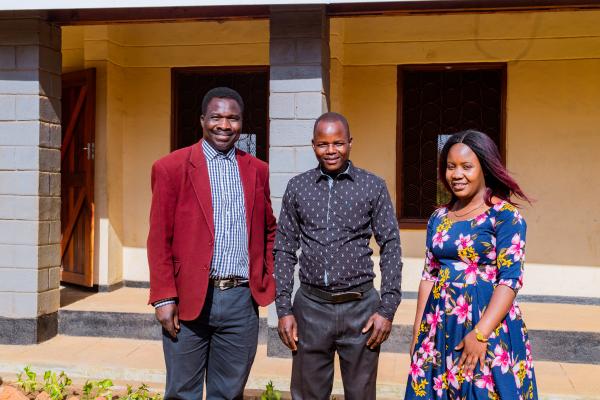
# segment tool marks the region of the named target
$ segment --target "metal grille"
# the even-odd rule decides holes
[[[208,70],[200,68],[177,68],[173,70],[173,101],[173,127],[172,148],[176,149],[191,145],[199,140],[202,135],[202,130],[200,125],[201,103],[206,92],[212,88],[219,86],[231,87],[240,93],[245,103],[245,109],[243,115],[243,129],[247,132],[252,132],[252,138],[245,138],[242,134],[240,138],[242,143],[238,144],[239,148],[252,154],[265,161],[268,161],[268,120],[269,78],[268,69],[261,67],[243,67],[230,69],[219,66],[218,70]]]
[[[446,69],[441,68],[435,70],[399,69],[399,81],[401,85],[402,107],[401,111],[402,123],[400,131],[401,138],[402,160],[399,173],[401,177],[400,194],[400,217],[415,220],[426,220],[438,204],[448,201],[449,196],[442,184],[437,181],[437,170],[438,158],[442,148],[449,136],[456,132],[467,129],[475,129],[486,132],[499,146],[502,126],[503,88],[503,68],[462,70],[458,68]]]
[[[239,138],[235,145],[237,148],[250,154],[256,156],[257,145],[256,138],[256,134],[242,133]]]

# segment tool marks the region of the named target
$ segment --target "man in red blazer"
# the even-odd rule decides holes
[[[152,203],[150,215],[150,228],[147,245],[150,270],[150,303],[155,306],[156,316],[163,328],[163,347],[167,371],[165,399],[202,399],[206,379],[206,399],[241,399],[256,351],[258,336],[258,305],[265,306],[273,301],[275,293],[272,253],[276,224],[271,205],[267,164],[234,147],[242,128],[243,101],[238,93],[228,88],[214,88],[203,98],[201,122],[204,137],[197,144],[178,150],[155,162],[152,168]]]

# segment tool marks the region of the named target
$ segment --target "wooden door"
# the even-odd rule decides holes
[[[202,130],[200,124],[201,106],[202,100],[207,91],[217,86],[227,86],[239,92],[245,104],[242,134],[235,146],[263,160],[268,162],[268,134],[269,72],[268,66],[248,66],[246,67],[209,67],[173,68],[172,73],[172,150],[192,145],[202,137]]]
[[[61,281],[89,287],[93,286],[94,202],[94,169],[95,147],[94,139],[95,113],[95,69],[80,71],[63,74],[62,79],[62,136],[61,161],[61,189],[62,205],[61,209],[62,237],[61,241],[62,257]]]

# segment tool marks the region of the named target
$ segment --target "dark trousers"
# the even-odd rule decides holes
[[[328,303],[299,289],[296,294],[293,304],[293,312],[298,325],[298,350],[293,356],[291,391],[293,400],[330,400],[334,374],[334,355],[337,350],[340,361],[345,400],[370,400],[376,398],[376,383],[379,349],[371,350],[365,345],[371,333],[361,333],[362,329],[379,304],[379,295],[375,289],[371,289],[365,293],[362,299],[338,304]]]
[[[258,311],[247,286],[236,287],[222,291],[209,285],[205,304],[200,316],[195,321],[183,321],[177,339],[172,339],[163,329],[163,347],[167,371],[165,399],[198,400],[203,399],[203,385],[206,380],[206,400],[242,399],[244,389],[256,352],[258,337]]]

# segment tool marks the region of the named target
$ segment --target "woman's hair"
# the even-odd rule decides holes
[[[494,196],[506,201],[511,202],[511,196],[515,196],[531,204],[530,200],[521,189],[517,182],[511,177],[502,162],[498,148],[492,139],[484,133],[474,130],[466,130],[454,134],[447,140],[441,152],[439,160],[439,177],[445,187],[452,196],[447,206],[453,205],[457,199],[453,193],[449,184],[446,179],[447,159],[450,148],[457,143],[461,143],[469,147],[476,155],[481,165],[483,171],[486,188],[485,201],[488,205],[492,205],[491,198]]]

